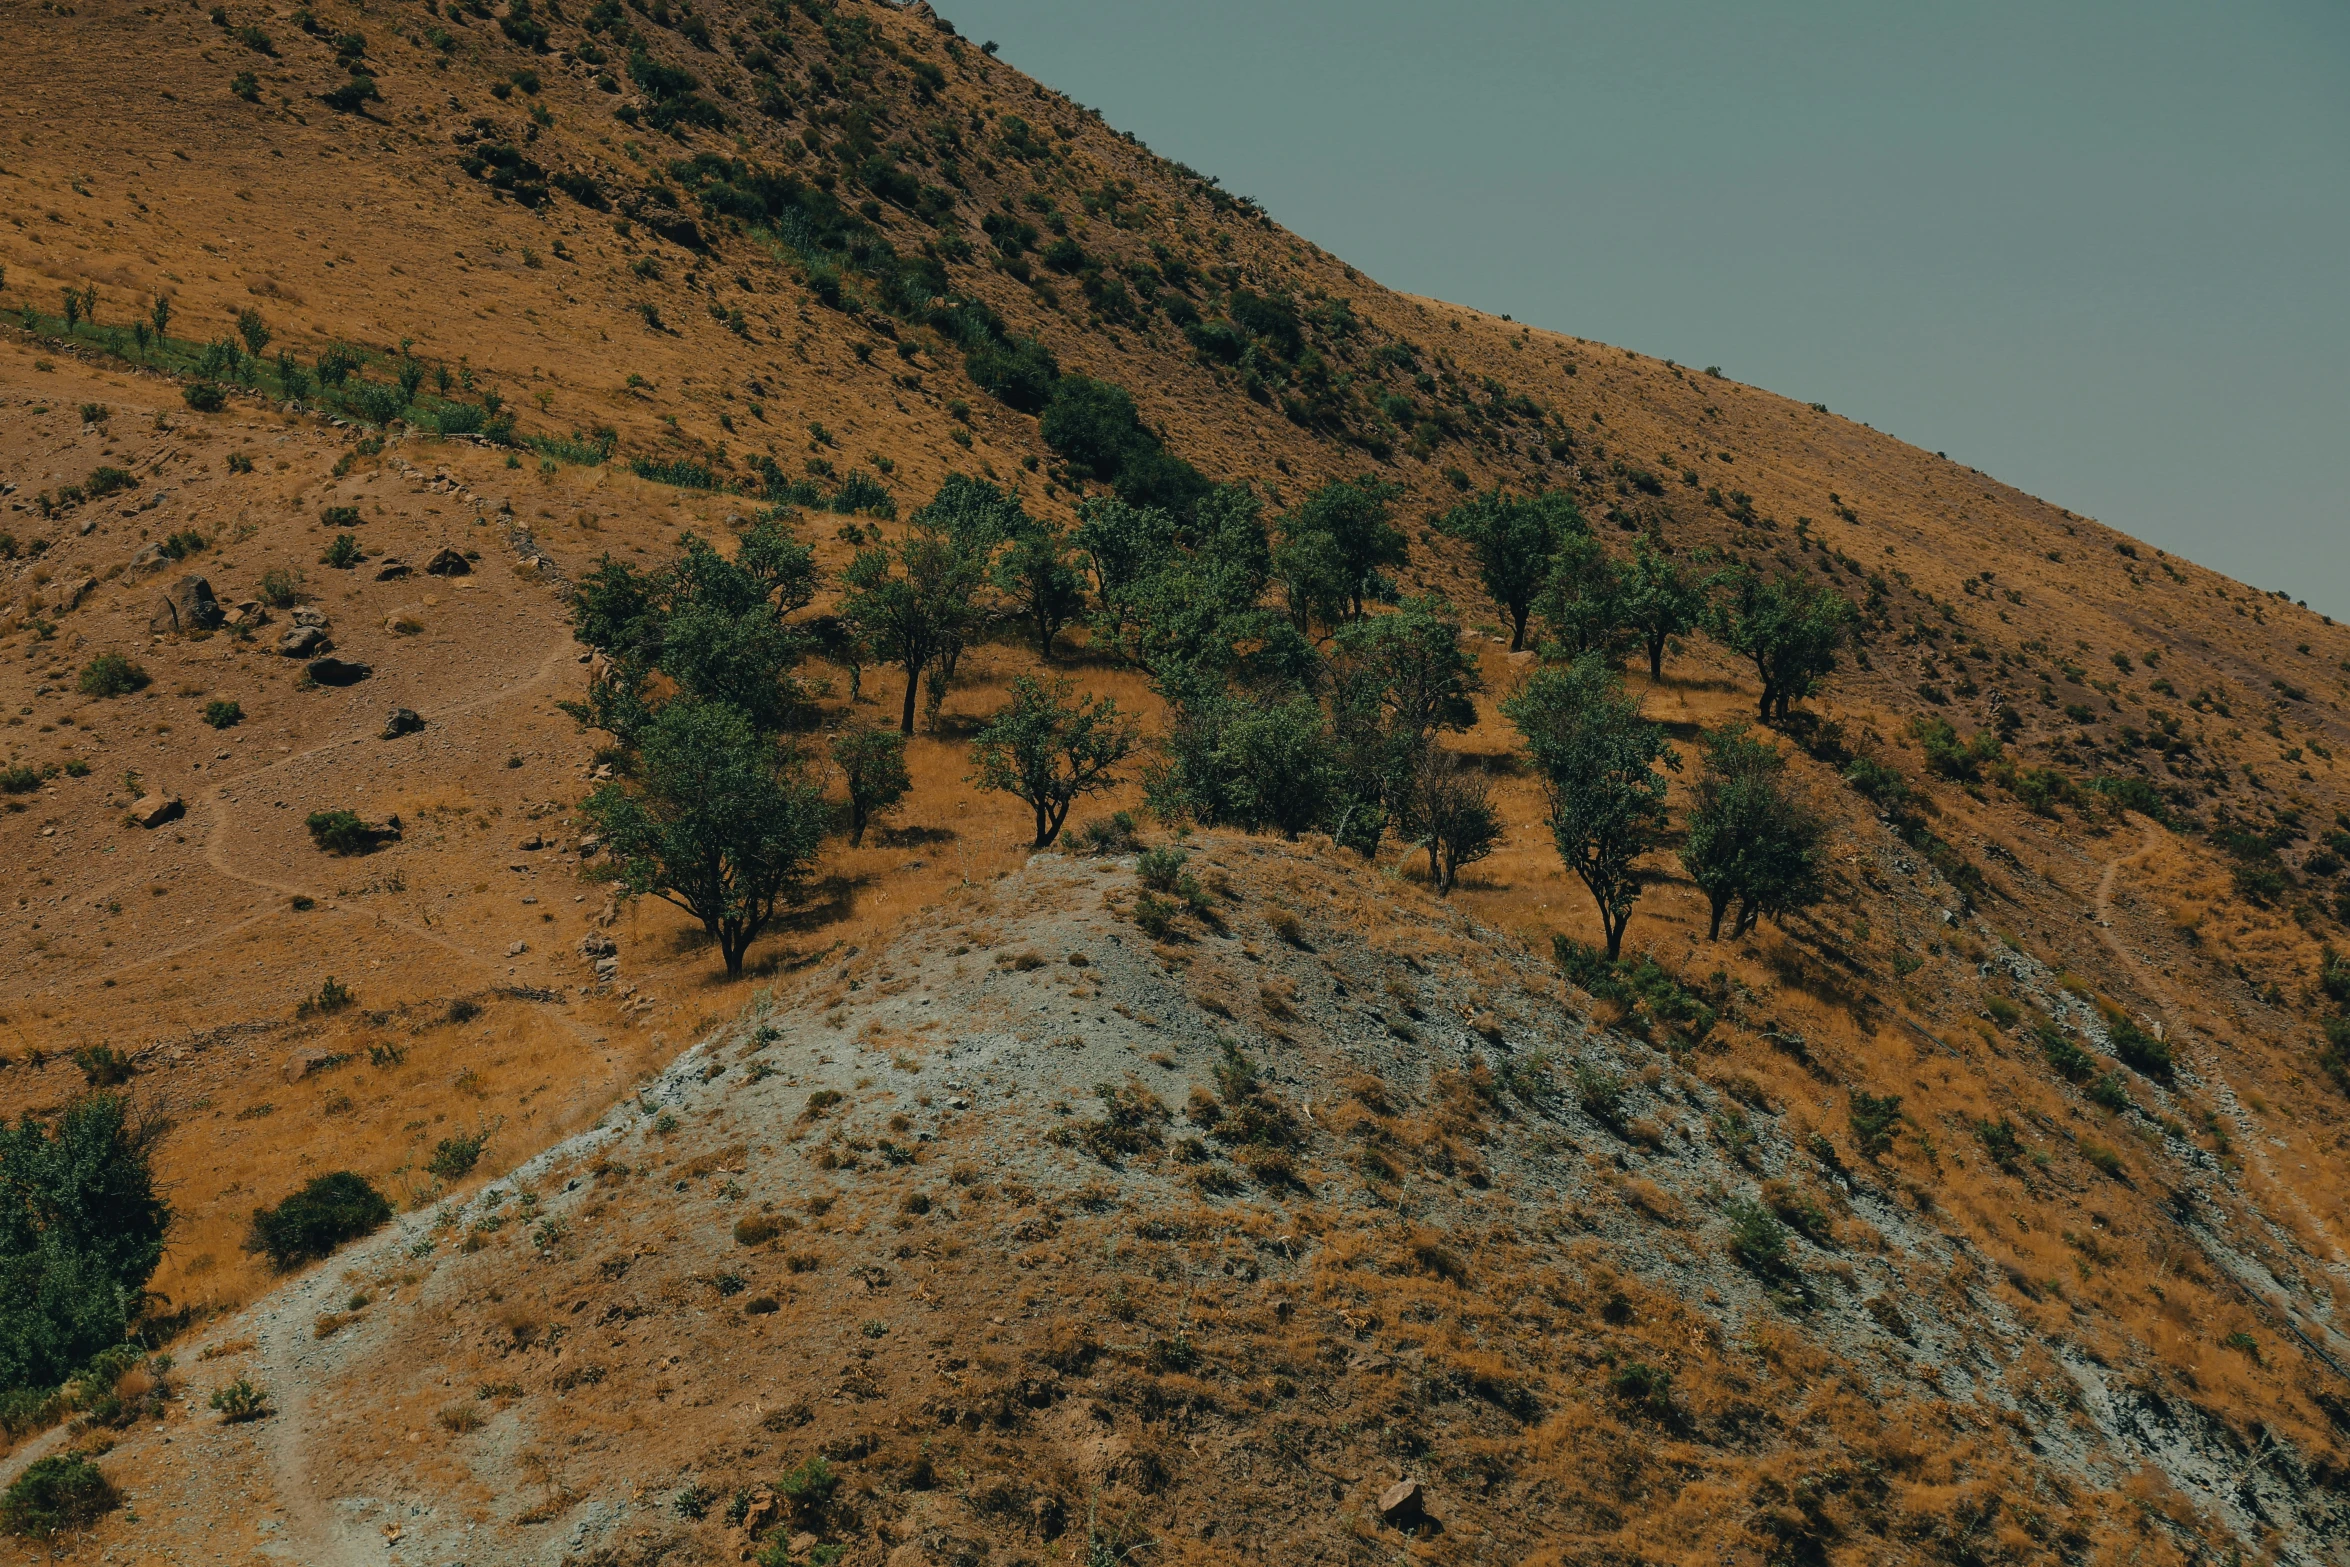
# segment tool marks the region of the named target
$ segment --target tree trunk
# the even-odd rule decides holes
[[[1648,639],[1648,649],[1650,670],[1652,682],[1661,682],[1661,663],[1665,647],[1666,638],[1660,634],[1652,634]]]
[[[1047,805],[1041,798],[1032,804],[1035,816],[1035,832],[1032,847],[1036,850],[1041,850],[1049,846],[1056,833],[1050,819]]]
[[[1431,832],[1427,846],[1431,885],[1442,896],[1449,892],[1449,880],[1444,876],[1441,868],[1438,842],[1436,834]]]
[[[1710,916],[1708,941],[1718,941],[1720,937],[1720,927],[1730,900],[1728,893],[1717,895],[1708,893]]]
[[[922,667],[919,663],[909,662],[907,666],[907,676],[901,724],[901,733],[910,738],[914,733],[916,705]]]
[[[723,923],[717,933],[729,979],[739,979],[742,973],[744,957],[751,939],[751,932]]]
[[[1763,684],[1759,700],[1759,720],[1767,726],[1772,716],[1772,706],[1775,693],[1772,686],[1766,678]]]
[[[1513,653],[1523,650],[1526,626],[1530,607],[1526,605],[1509,605],[1512,618],[1512,636],[1509,651]]]
[[[852,793],[850,800],[851,826],[851,844],[853,848],[861,846],[861,839],[867,823],[867,814],[865,809]]]

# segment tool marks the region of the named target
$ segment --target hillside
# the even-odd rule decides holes
[[[728,1497],[831,1450],[848,1498],[812,1532],[856,1562],[1066,1555],[1087,1532],[1196,1560],[1385,1553],[1372,1494],[1399,1475],[1429,1487],[1427,1554],[1548,1559],[2321,1560],[2337,1535],[2350,1343],[2337,1326],[2345,1088],[2324,953],[2346,946],[2350,630],[1831,412],[1693,369],[1388,290],[978,49],[921,6],[347,6],[56,6],[21,12],[0,75],[20,113],[0,167],[0,676],[11,888],[0,1110],[49,1116],[108,1076],[172,1122],[156,1156],[177,1215],[154,1287],[188,1389],[251,1362],[284,1400],[277,1422],[218,1428],[198,1397],[106,1458],[135,1497],[77,1550],[199,1549],[207,1526],[258,1526],[197,1455],[282,1509],[294,1560],[376,1550],[398,1495],[415,1556],[477,1560],[685,1561],[725,1551],[724,1529],[653,1505],[697,1483]],[[572,634],[571,590],[607,556],[649,568],[772,512],[813,549],[821,615],[867,539],[893,538],[952,473],[987,478],[1060,526],[1090,497],[1187,502],[1189,475],[1250,490],[1276,530],[1325,482],[1375,475],[1409,546],[1398,583],[1457,606],[1482,685],[1456,749],[1494,790],[1503,839],[1440,900],[1415,850],[1202,831],[1195,858],[1230,879],[1217,928],[1154,944],[1131,923],[1130,860],[1031,855],[1026,807],[973,787],[970,738],[1040,660],[1016,622],[977,640],[906,746],[912,793],[859,847],[830,838],[805,896],[730,983],[702,932],[665,904],[612,897],[579,809],[614,758],[566,712],[599,668]],[[1555,965],[1552,937],[1599,938],[1501,700],[1533,666],[1440,515],[1491,487],[1569,492],[1602,540],[1834,584],[1861,613],[1855,644],[1777,732],[1789,773],[1827,820],[1822,902],[1724,943],[1671,847],[1651,855],[1621,974]],[[1279,1173],[1203,1192],[1178,1144],[1229,1038],[1312,1120]],[[398,1227],[287,1284],[241,1247],[253,1208],[330,1169],[363,1173],[402,1209]],[[1682,818],[1702,732],[1755,712],[1755,667],[1696,633],[1625,677],[1689,764],[1666,798]],[[903,674],[810,660],[811,728],[894,721]],[[1081,628],[1051,669],[1167,728],[1161,689]],[[1156,1097],[1129,1152],[1052,1143],[1131,1077]],[[895,1113],[931,1137],[863,1175],[802,1157]],[[411,1248],[529,1194],[553,1238]],[[796,1230],[729,1262],[742,1204],[797,1214],[821,1266],[795,1276]],[[1136,417],[1053,424],[1054,388],[1087,377],[1124,390]],[[334,809],[401,830],[370,855],[322,854],[304,823]],[[329,1413],[397,1407],[404,1453],[335,1441]],[[1091,1011],[1054,1047],[1032,951]],[[1750,1199],[1792,1236],[1783,1274],[1740,1249]],[[2000,740],[1996,768],[1938,754],[1918,719]],[[1142,768],[1081,812],[1142,808]],[[478,1382],[485,1427],[430,1421]],[[480,1166],[436,1176],[437,1147],[473,1136]],[[107,654],[139,666],[117,695],[83,678]],[[9,1459],[105,1439],[51,1427]],[[1879,1096],[1900,1096],[1890,1140],[1861,1142]],[[924,1029],[900,999],[928,983],[947,1010]],[[855,1108],[801,1119],[819,1087]]]

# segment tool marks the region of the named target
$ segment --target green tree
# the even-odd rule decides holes
[[[1422,596],[1406,600],[1398,612],[1346,624],[1337,632],[1332,662],[1332,721],[1341,786],[1339,839],[1369,856],[1374,853],[1387,817],[1406,817],[1413,773],[1438,730],[1465,730],[1477,720],[1471,694],[1481,685],[1475,663],[1461,647],[1459,624],[1443,600]]]
[[[1527,497],[1507,496],[1498,488],[1452,509],[1438,523],[1443,530],[1467,541],[1475,553],[1484,587],[1511,623],[1511,652],[1523,649],[1528,617],[1550,571],[1552,556],[1560,540],[1570,534],[1588,534],[1588,526],[1570,494],[1547,488]]]
[[[680,698],[665,702],[641,728],[633,782],[604,784],[584,804],[611,852],[613,878],[633,896],[654,895],[691,914],[717,943],[730,977],[739,977],[748,947],[798,889],[816,856],[826,812],[820,792],[802,779],[795,755],[728,702]]]
[[[1252,831],[1274,830],[1291,840],[1329,817],[1338,788],[1332,739],[1320,705],[1306,693],[1234,693],[1220,676],[1198,669],[1159,682],[1169,704],[1169,728],[1163,744],[1165,760],[1145,774],[1145,801],[1163,816]]]
[[[1661,727],[1643,719],[1638,702],[1596,653],[1586,653],[1572,663],[1539,669],[1501,706],[1524,737],[1545,788],[1550,826],[1562,860],[1592,894],[1602,920],[1609,960],[1616,960],[1640,887],[1639,861],[1660,843],[1666,828],[1666,780],[1657,767],[1678,768],[1678,758],[1666,744]]]
[[[126,1095],[95,1092],[69,1104],[51,1123],[27,1115],[13,1127],[0,1127],[0,1391],[53,1386],[105,1348],[120,1344],[142,1309],[144,1287],[160,1260],[172,1211],[152,1178],[151,1155],[168,1128],[163,1122],[138,1116]]]
[[[1570,656],[1589,654],[1611,655],[1620,648],[1625,624],[1621,572],[1600,539],[1587,532],[1563,535],[1557,546],[1537,602],[1537,610],[1562,649]]]
[[[1448,896],[1461,867],[1487,857],[1499,842],[1504,828],[1484,772],[1468,768],[1457,754],[1432,743],[1421,750],[1400,797],[1397,813],[1402,833],[1417,840],[1428,856],[1430,883],[1441,896]]]
[[[1766,582],[1753,568],[1740,566],[1725,574],[1729,594],[1715,605],[1708,627],[1717,640],[1753,664],[1760,680],[1759,715],[1764,722],[1786,719],[1792,703],[1812,694],[1821,678],[1833,669],[1857,616],[1850,602],[1833,589],[1793,574],[1777,574]]]
[[[1669,640],[1701,626],[1708,604],[1705,584],[1687,579],[1678,562],[1645,533],[1636,543],[1633,558],[1619,581],[1619,612],[1622,623],[1639,634],[1645,645],[1652,680],[1661,679],[1661,664]]]
[[[1067,536],[1050,521],[1023,518],[1024,525],[1013,535],[1009,546],[996,557],[992,572],[995,587],[1035,632],[1040,658],[1050,663],[1057,632],[1082,614],[1084,606],[1083,582],[1073,561]]]
[[[1302,630],[1317,622],[1328,627],[1363,618],[1370,603],[1391,601],[1396,594],[1389,572],[1409,562],[1408,542],[1391,521],[1392,502],[1402,494],[1401,487],[1367,474],[1352,480],[1331,480],[1316,489],[1281,518],[1282,540],[1273,557],[1274,572],[1282,582],[1293,622]]]
[[[905,762],[905,737],[894,729],[861,727],[841,731],[831,740],[831,756],[844,777],[850,814],[850,845],[861,846],[862,836],[872,818],[892,810],[912,788]]]
[[[1709,940],[1719,939],[1724,915],[1734,901],[1739,905],[1731,934],[1734,940],[1748,933],[1762,914],[1777,918],[1817,902],[1824,891],[1817,862],[1824,825],[1791,788],[1783,755],[1740,724],[1707,733],[1702,742],[1702,766],[1693,791],[1681,861],[1710,904]]]
[[[1072,702],[1070,682],[1044,683],[1025,675],[1013,682],[1012,700],[974,739],[975,781],[984,789],[1011,793],[1029,804],[1035,816],[1033,847],[1043,850],[1055,840],[1075,799],[1114,786],[1113,771],[1133,749],[1139,732],[1110,699],[1087,696]]]
[[[245,343],[250,354],[258,359],[272,339],[274,335],[257,309],[249,306],[239,311],[236,320],[238,330]]]
[[[951,474],[933,503],[915,514],[898,544],[879,544],[860,550],[843,576],[847,589],[838,612],[881,662],[896,664],[907,672],[900,732],[911,736],[923,674],[943,669],[943,678],[933,682],[938,697],[966,640],[986,612],[979,596],[988,581],[991,554],[1004,537],[1005,511],[988,496],[1002,496],[994,487]]]
[[[160,346],[166,336],[168,327],[172,314],[172,306],[168,297],[158,294],[153,300],[150,313],[154,335]]]

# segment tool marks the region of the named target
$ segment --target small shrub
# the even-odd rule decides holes
[[[207,703],[201,718],[207,725],[218,730],[224,730],[242,721],[243,715],[240,703],[232,699],[216,699]]]
[[[101,1045],[80,1047],[73,1051],[73,1062],[82,1070],[89,1085],[95,1088],[115,1087],[127,1082],[136,1072],[135,1062],[112,1047]]]
[[[488,1421],[473,1401],[464,1401],[446,1406],[436,1414],[436,1422],[444,1429],[454,1434],[467,1434],[481,1429]]]
[[[1854,1090],[1849,1109],[1849,1121],[1856,1141],[1864,1157],[1874,1159],[1889,1151],[1898,1135],[1901,1116],[1901,1095],[1876,1096],[1861,1090]]]
[[[219,1413],[224,1423],[241,1423],[261,1418],[270,1413],[267,1390],[240,1376],[233,1382],[217,1390],[210,1396],[209,1407]]]
[[[360,509],[353,504],[324,507],[319,514],[321,524],[329,528],[347,529],[361,525],[363,519]]]
[[[1139,857],[1137,871],[1143,885],[1157,892],[1175,892],[1190,853],[1181,847],[1163,846],[1146,851]]]
[[[130,471],[114,466],[100,466],[93,471],[83,486],[86,497],[91,500],[101,499],[132,487],[136,481]]]
[[[220,411],[225,405],[225,393],[218,384],[207,381],[196,381],[183,386],[183,400],[192,411],[209,413]]]
[[[335,569],[351,569],[364,560],[364,553],[357,544],[353,536],[347,532],[338,534],[320,557],[320,563]]]
[[[288,608],[298,600],[298,587],[295,576],[282,568],[272,568],[264,573],[259,584],[259,596],[265,604],[273,608]]]
[[[77,685],[82,694],[103,698],[118,697],[140,689],[149,683],[149,676],[140,666],[118,653],[104,653],[89,661],[79,674]]]
[[[318,991],[297,1004],[296,1015],[301,1018],[331,1015],[347,1009],[355,1002],[354,993],[331,975],[325,979]]]
[[[2039,1019],[2034,1026],[2034,1032],[2046,1058],[2054,1069],[2069,1081],[2078,1083],[2090,1077],[2096,1068],[2093,1058],[2067,1037],[2057,1025],[2046,1019]]]
[[[2111,1179],[2127,1181],[2127,1170],[2119,1156],[2114,1150],[2102,1144],[2084,1139],[2079,1145],[2080,1152],[2086,1161]]]
[[[1135,847],[1136,821],[1131,812],[1119,811],[1106,820],[1098,819],[1085,823],[1076,833],[1080,853],[1099,855],[1121,854]]]
[[[839,1485],[839,1477],[821,1456],[807,1458],[778,1479],[776,1489],[781,1492],[797,1518],[803,1521],[812,1521],[822,1514]]]
[[[2173,1077],[2174,1059],[2168,1044],[2142,1029],[2126,1017],[2116,1017],[2109,1027],[2109,1042],[2115,1055],[2126,1065],[2146,1076],[2167,1083]]]
[[[756,1247],[774,1239],[781,1231],[774,1219],[768,1215],[752,1214],[738,1220],[733,1227],[733,1237],[738,1244],[748,1247]]]
[[[364,855],[373,851],[378,844],[378,834],[350,810],[337,809],[312,813],[306,818],[305,825],[316,847],[325,852],[340,856]]]
[[[393,1209],[364,1177],[346,1170],[318,1177],[274,1207],[255,1208],[244,1250],[266,1256],[281,1273],[330,1254],[340,1245],[366,1235],[390,1220]]]
[[[43,781],[41,773],[35,768],[26,764],[16,764],[0,770],[0,793],[17,794],[31,793],[39,789]]]
[[[2087,1096],[2095,1103],[2118,1114],[2132,1108],[2132,1102],[2118,1073],[2109,1072],[2104,1074],[2086,1089]]]
[[[1154,940],[1164,940],[1173,929],[1176,917],[1180,911],[1180,905],[1147,893],[1137,899],[1134,906],[1133,917],[1135,924]]]
[[[1673,1374],[1669,1369],[1657,1368],[1640,1361],[1633,1361],[1618,1369],[1611,1378],[1611,1388],[1618,1398],[1645,1408],[1652,1414],[1666,1415],[1672,1412],[1671,1397]]]
[[[0,1530],[19,1537],[45,1540],[70,1529],[84,1528],[120,1503],[120,1496],[87,1456],[77,1453],[49,1455],[33,1462],[0,1496]]]
[[[441,1180],[451,1182],[463,1179],[477,1166],[487,1143],[498,1128],[494,1125],[477,1128],[469,1133],[460,1133],[440,1141],[426,1167],[428,1173]]]
[[[1975,1123],[1975,1130],[1987,1154],[2002,1171],[2012,1175],[2019,1175],[2023,1151],[2022,1143],[2010,1119],[2003,1115],[1996,1121],[1980,1120]]]

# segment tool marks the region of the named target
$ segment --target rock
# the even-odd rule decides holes
[[[1424,1519],[1424,1497],[1420,1483],[1413,1480],[1400,1480],[1383,1491],[1376,1506],[1382,1521],[1400,1528],[1411,1528]]]
[[[295,1083],[333,1063],[332,1053],[322,1048],[306,1047],[290,1053],[283,1064],[282,1075],[286,1083]]]
[[[597,836],[582,836],[577,843],[576,852],[582,859],[593,857],[600,851],[601,843]]]
[[[425,568],[428,574],[446,577],[469,575],[472,567],[463,554],[449,546],[444,546],[431,557]]]
[[[186,575],[173,585],[149,620],[150,630],[163,634],[179,635],[216,629],[224,623],[225,616],[206,578]]]
[[[396,580],[410,576],[412,569],[408,564],[396,557],[388,557],[380,563],[374,579],[378,581]]]
[[[424,730],[424,721],[414,710],[403,707],[394,707],[390,712],[381,738],[391,740]]]
[[[813,1533],[804,1531],[791,1537],[786,1548],[789,1555],[796,1557],[804,1557],[811,1553],[819,1542]]]
[[[523,941],[515,941],[507,947],[506,956],[515,957],[523,955],[528,951],[527,943]]]
[[[158,569],[170,559],[160,542],[150,542],[134,553],[127,568],[133,572]]]
[[[372,667],[362,662],[327,657],[312,660],[306,667],[306,673],[318,684],[338,687],[352,685],[372,675]]]
[[[322,610],[310,605],[302,605],[292,608],[290,617],[296,626],[314,628],[323,631],[331,628],[331,618]]]
[[[333,644],[325,631],[315,626],[297,626],[288,630],[280,640],[277,650],[280,655],[293,658],[311,657],[328,651]]]
[[[581,955],[593,958],[609,956],[617,952],[617,946],[613,938],[600,932],[591,932],[580,940],[577,949]]]
[[[130,809],[129,820],[140,828],[153,829],[184,814],[185,808],[180,796],[149,794],[139,798]]]
[[[68,581],[58,589],[58,598],[55,607],[59,612],[74,610],[95,586],[95,579],[84,574]]]
[[[534,832],[518,841],[517,848],[521,851],[537,851],[547,847],[546,840],[539,834]]]
[[[250,627],[267,623],[269,618],[266,611],[259,601],[249,600],[239,602],[228,611],[224,623],[231,627]]]

